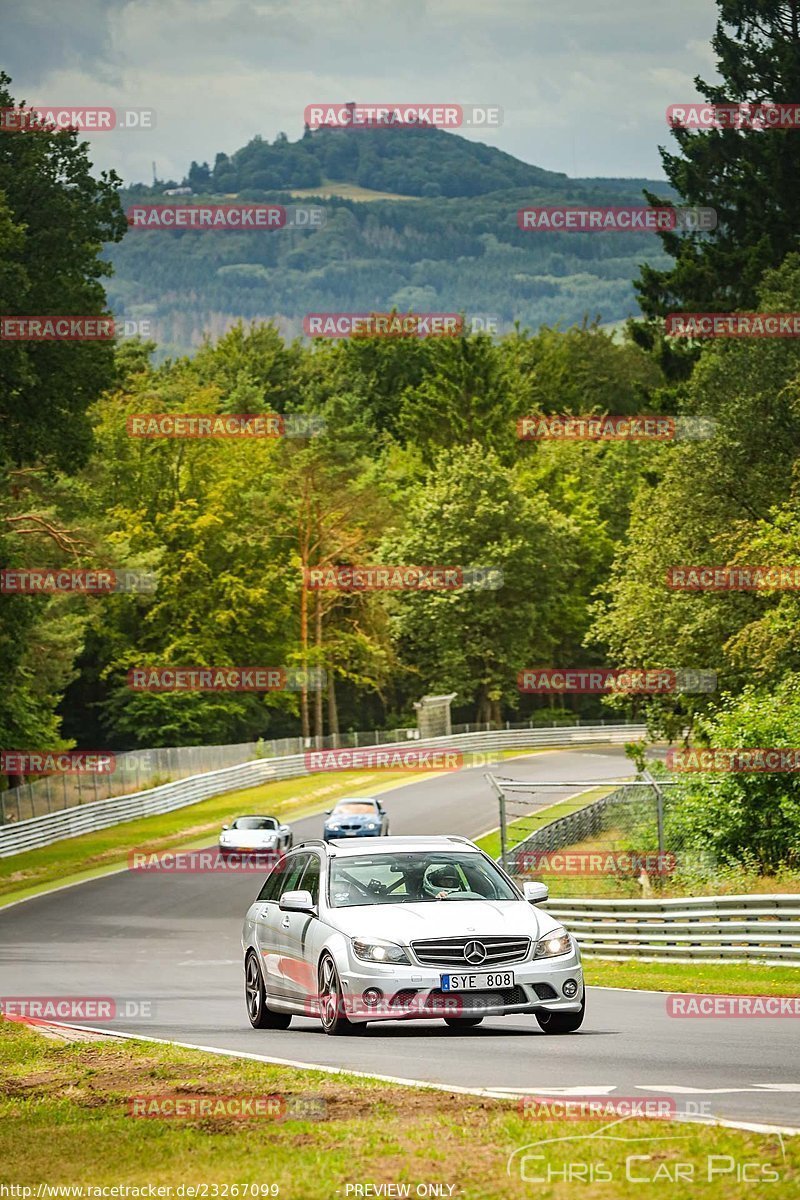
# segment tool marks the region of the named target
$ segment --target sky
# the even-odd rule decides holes
[[[126,182],[151,181],[154,161],[159,179],[182,179],[192,159],[212,162],[218,150],[231,153],[258,134],[272,142],[281,130],[293,141],[302,134],[305,105],[330,101],[477,104],[502,108],[502,123],[492,130],[466,134],[539,166],[577,176],[663,177],[657,146],[667,143],[666,105],[699,98],[693,77],[715,78],[711,44],[718,6],[710,0],[559,0],[553,4],[535,0],[283,0],[25,0],[0,0],[0,66],[13,78],[12,96],[32,104],[154,109],[154,129],[120,130],[89,135],[95,166],[116,169]]]

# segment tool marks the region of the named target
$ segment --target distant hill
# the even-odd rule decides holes
[[[116,271],[107,290],[114,313],[128,318],[149,317],[163,352],[185,352],[200,344],[205,332],[216,338],[238,319],[274,320],[287,336],[300,335],[305,312],[410,309],[488,314],[497,318],[502,332],[514,325],[569,324],[597,316],[612,323],[637,312],[631,281],[642,261],[666,265],[658,240],[649,233],[525,233],[517,227],[516,210],[530,204],[639,204],[643,186],[669,196],[667,184],[643,179],[576,179],[523,162],[504,152],[437,129],[416,129],[308,131],[294,144],[280,134],[272,145],[258,137],[231,155],[217,154],[213,165],[192,163],[181,185],[193,188],[190,200],[274,200],[291,204],[295,192],[326,209],[327,222],[321,229],[262,232],[131,231],[121,244],[108,250]],[[131,187],[122,198],[161,201],[164,191],[180,184],[173,180]]]
[[[281,133],[272,145],[259,136],[230,156],[218,152],[213,165],[193,163],[182,183],[193,187],[196,192],[239,193],[319,187],[324,181],[353,183],[371,190],[424,198],[475,196],[508,188],[562,186],[567,182],[567,176],[524,163],[501,150],[434,128],[402,127],[390,130],[307,129],[299,141],[292,143]]]

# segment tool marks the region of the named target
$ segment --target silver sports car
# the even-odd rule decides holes
[[[442,1018],[456,1031],[477,1025],[486,1016],[533,1014],[544,1032],[556,1034],[576,1032],[583,1020],[585,999],[580,955],[576,940],[551,916],[534,906],[548,897],[546,885],[528,882],[520,889],[489,856],[464,837],[407,837],[303,843],[274,867],[245,917],[242,936],[247,1010],[251,1025],[260,1028],[287,1028],[293,1015],[318,1016],[327,1034],[351,1033],[380,1018]]]
[[[239,816],[229,825],[224,825],[219,836],[219,850],[221,855],[246,852],[254,853],[263,852],[272,852],[281,853],[291,848],[293,839],[290,826],[279,822],[276,817],[257,815]]]

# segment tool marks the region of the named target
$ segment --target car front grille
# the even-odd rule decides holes
[[[438,1015],[458,1016],[458,1012],[453,1009],[471,1010],[486,1008],[506,1007],[519,1004],[528,1004],[529,1000],[523,987],[517,985],[513,987],[488,991],[443,992],[439,989],[431,990],[425,1002],[426,1006],[436,1010]]]
[[[424,965],[439,967],[467,967],[472,971],[481,971],[487,968],[524,961],[530,955],[531,939],[523,936],[516,937],[508,936],[466,936],[454,938],[432,939],[410,942],[417,961]],[[467,946],[476,942],[483,946],[487,955],[478,962],[474,961],[474,955],[468,958],[465,953]]]

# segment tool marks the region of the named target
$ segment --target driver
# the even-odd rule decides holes
[[[423,879],[422,888],[424,894],[438,900],[446,899],[449,895],[462,890],[461,878],[456,868],[451,865],[445,864],[443,865],[431,865],[426,869]]]

